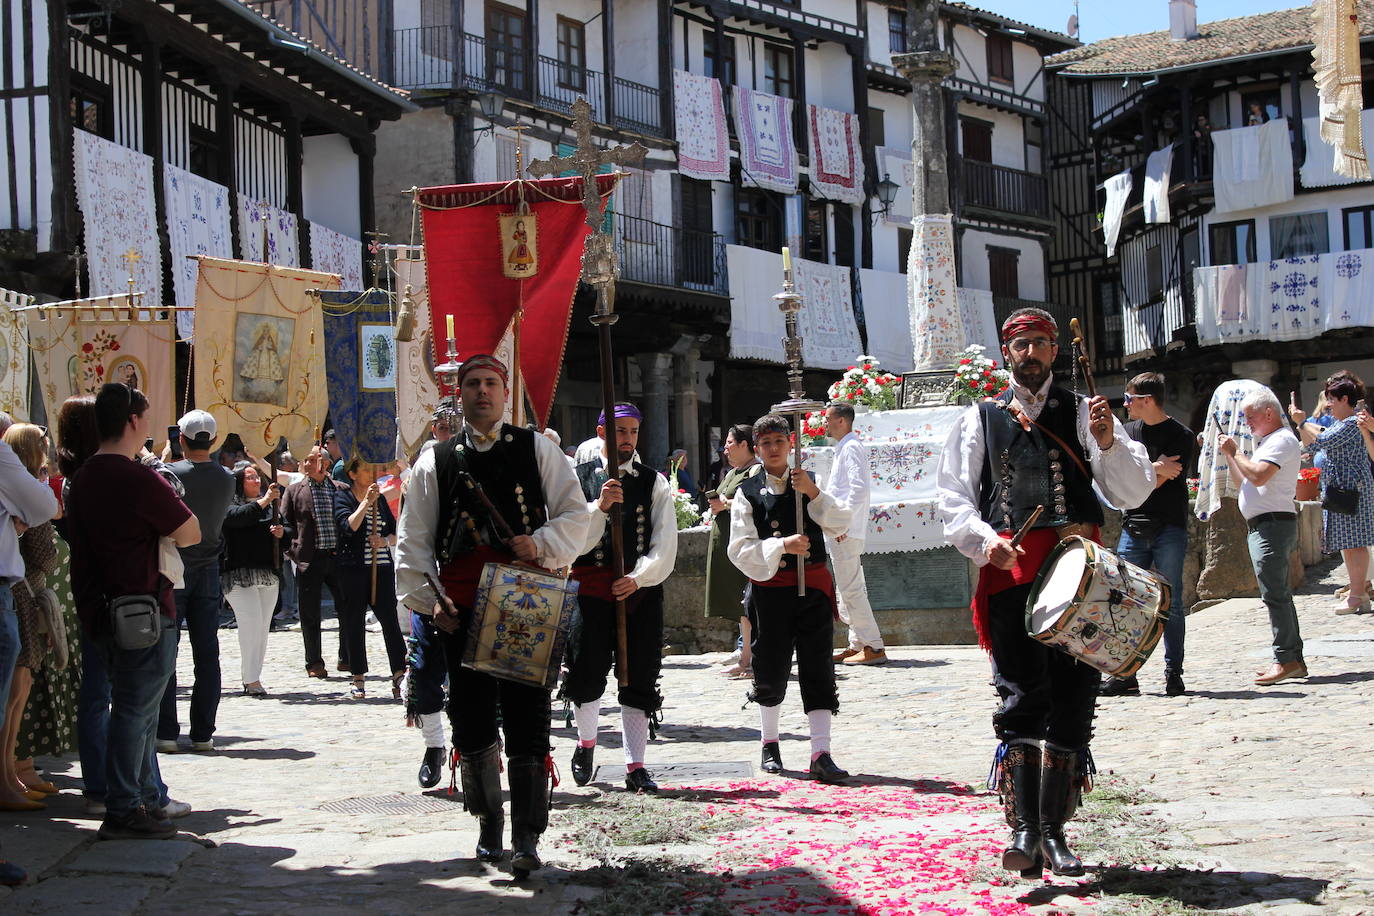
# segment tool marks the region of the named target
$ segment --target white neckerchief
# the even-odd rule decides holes
[[[1037,392],[1033,391],[1018,384],[1013,380],[1010,385],[1015,401],[1029,418],[1033,420],[1037,419],[1045,405],[1048,392],[1053,383],[1053,377],[1051,372]]]

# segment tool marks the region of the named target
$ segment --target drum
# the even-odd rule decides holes
[[[538,568],[487,562],[479,579],[462,664],[466,667],[501,678],[550,690],[556,682],[563,656],[577,594],[577,582]]]
[[[1143,665],[1162,637],[1170,603],[1170,585],[1159,576],[1124,560],[1093,541],[1073,535],[1054,547],[1039,574],[1027,599],[1026,628],[1031,637],[1059,649],[1106,674],[1118,677],[1132,676]]]

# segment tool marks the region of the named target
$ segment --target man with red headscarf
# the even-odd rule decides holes
[[[550,691],[462,667],[479,578],[485,563],[518,561],[554,570],[569,565],[582,551],[589,515],[578,481],[559,449],[541,434],[502,422],[509,391],[506,365],[491,355],[476,355],[463,362],[458,380],[463,422],[461,432],[421,454],[414,466],[398,527],[397,592],[411,612],[411,633],[425,655],[441,655],[447,667],[451,697],[448,710],[459,758],[465,806],[479,819],[478,859],[494,863],[503,857],[504,815],[500,779],[503,734],[512,814],[512,868],[519,876],[540,867],[536,842],[547,825],[550,784]],[[468,476],[476,481],[515,534],[507,539],[498,534],[492,511],[463,481]],[[441,607],[425,581],[426,574],[441,583],[446,594]],[[441,692],[431,705],[419,712],[436,712]]]
[[[1064,537],[1079,535],[1098,541],[1103,515],[1097,492],[1122,510],[1140,505],[1154,489],[1154,471],[1144,446],[1128,438],[1101,395],[1087,399],[1056,383],[1052,374],[1058,330],[1053,317],[1041,309],[1025,308],[1013,312],[1002,325],[1002,352],[1012,376],[1008,391],[967,409],[946,440],[936,477],[946,539],[982,568],[972,610],[980,644],[992,654],[994,682],[1002,701],[992,720],[1001,744],[995,760],[999,786],[1014,834],[1003,856],[1003,867],[1038,877],[1044,864],[1060,875],[1082,875],[1084,866],[1064,842],[1063,825],[1073,813],[1092,761],[1088,751],[1100,672],[1028,636],[1023,622],[1028,594],[1051,549]],[[1039,506],[1045,509],[1021,545],[1012,548],[1010,539]]]

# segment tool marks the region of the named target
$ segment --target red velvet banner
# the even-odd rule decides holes
[[[514,181],[426,188],[419,191],[428,275],[431,316],[437,363],[446,360],[446,317],[453,314],[459,359],[479,353],[494,353],[519,308],[523,308],[520,341],[520,371],[538,423],[545,426],[556,390],[588,227],[582,201],[582,178],[557,178],[523,182],[524,197],[534,218],[533,234],[526,225],[518,228],[533,251],[516,251],[503,233],[500,216],[514,213],[520,200],[521,186]],[[532,278],[507,277],[508,263],[522,263],[532,254],[537,268]],[[597,176],[597,189],[604,199],[614,189],[618,175]]]

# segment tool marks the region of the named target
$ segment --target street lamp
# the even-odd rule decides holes
[[[890,210],[900,186],[896,182],[892,181],[888,173],[884,173],[883,179],[877,185],[877,195],[882,207],[879,215],[886,215]]]
[[[477,93],[476,98],[481,116],[486,121],[485,125],[473,131],[474,141],[484,133],[494,133],[496,120],[502,113],[505,103],[506,97],[500,90],[495,88]]]

